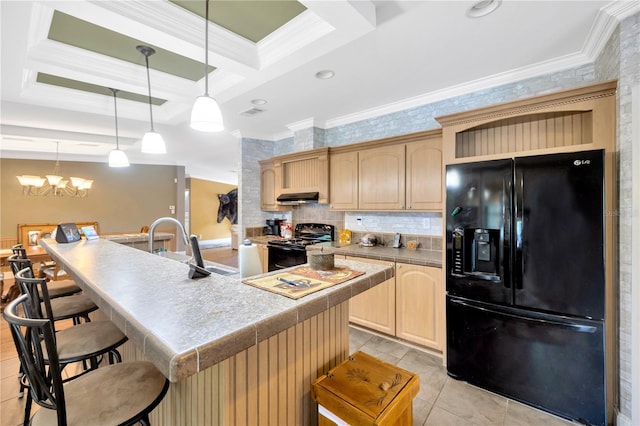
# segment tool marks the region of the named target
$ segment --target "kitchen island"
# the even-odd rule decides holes
[[[168,258],[154,255],[102,239],[60,245],[49,238],[40,242],[54,260],[60,263],[99,307],[100,314],[113,321],[130,339],[121,352],[125,360],[148,359],[173,382],[167,395],[159,407],[152,413],[151,420],[154,425],[203,424],[239,424],[308,425],[317,423],[316,409],[310,397],[311,381],[346,359],[349,351],[348,316],[348,299],[392,277],[394,268],[358,262],[336,261],[337,265],[366,272],[362,276],[295,300],[244,284],[238,275],[215,275],[195,280],[188,278],[188,265]]]

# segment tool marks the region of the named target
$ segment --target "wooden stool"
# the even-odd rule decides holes
[[[419,377],[414,374],[362,352],[357,352],[324,375],[319,377],[312,383],[312,396],[319,406],[318,426],[323,426],[348,424],[353,425],[385,425],[412,426],[412,402],[419,390]]]

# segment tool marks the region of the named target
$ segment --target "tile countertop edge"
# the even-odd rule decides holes
[[[92,284],[91,278],[86,275],[97,274],[90,261],[75,268],[71,266],[67,267],[67,271],[99,306],[109,318],[129,336],[134,343],[171,381],[175,382],[204,370],[257,343],[281,332],[349,299],[349,298],[383,282],[394,274],[394,268],[364,263],[340,260],[336,262],[367,273],[364,275],[320,291],[300,299],[294,300],[247,285],[241,284],[239,297],[255,295],[255,303],[262,303],[266,300],[278,301],[282,307],[277,307],[265,316],[249,320],[235,327],[228,324],[219,324],[225,333],[213,336],[208,340],[198,342],[196,336],[192,346],[184,350],[171,350],[171,345],[163,340],[158,325],[155,333],[152,325],[144,326],[144,320],[149,321],[149,317],[138,321],[135,312],[126,311],[126,307],[114,299],[113,293]],[[59,245],[50,239],[42,244],[53,259],[65,266],[64,254],[71,258],[82,259],[83,245]],[[123,249],[136,250],[125,253],[131,257],[145,256],[142,260],[157,263],[161,256],[154,256],[123,245]],[[185,277],[187,266],[179,262],[166,260],[163,265],[175,276],[177,270],[181,277],[183,268]],[[222,284],[217,291],[229,291],[239,284],[240,278],[222,278]],[[121,297],[134,298],[138,296],[134,285],[126,288],[129,293]],[[105,241],[101,244],[109,251],[122,250],[114,247],[121,245]],[[67,246],[69,250],[61,253],[57,252],[63,246]],[[242,303],[237,300],[229,300],[229,303]],[[81,272],[83,267],[87,269],[86,273]],[[99,256],[103,254],[97,248]],[[283,302],[280,298],[288,299]],[[157,318],[161,321],[165,318]]]

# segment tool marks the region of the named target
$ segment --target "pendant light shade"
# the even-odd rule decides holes
[[[206,1],[205,24],[205,91],[204,95],[197,98],[192,109],[191,120],[190,126],[196,130],[206,132],[218,132],[224,130],[223,119],[220,108],[216,100],[208,95],[208,38],[209,16],[209,0]]]
[[[126,155],[123,151],[119,149],[119,136],[118,131],[117,108],[117,89],[109,88],[112,92],[114,100],[114,114],[115,120],[116,142],[116,149],[112,150],[109,155],[109,167],[128,167],[129,163],[128,159]]]
[[[149,66],[149,56],[155,54],[155,50],[148,46],[140,45],[135,48],[145,56],[148,85],[148,91],[150,118],[151,129],[143,136],[141,150],[143,153],[162,154],[166,153],[166,145],[161,135],[154,130],[152,110],[152,103],[150,79]]]
[[[110,151],[109,158],[109,167],[128,167],[129,165],[128,159],[125,153],[122,150],[117,149]]]
[[[191,127],[196,130],[206,132],[218,132],[224,130],[222,113],[218,104],[213,98],[204,95],[197,98],[194,104],[191,115]]]
[[[156,154],[162,154],[166,153],[166,148],[165,143],[162,136],[158,133],[153,130],[149,130],[151,131],[146,132],[142,140],[141,148],[141,152],[145,153]]]

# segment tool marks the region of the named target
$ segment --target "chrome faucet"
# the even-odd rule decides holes
[[[172,217],[162,217],[157,219],[150,225],[149,232],[149,236],[148,249],[150,253],[153,253],[154,232],[157,225],[164,222],[172,222],[180,229],[185,245],[189,246],[189,239],[184,227],[181,222],[176,219]]]

